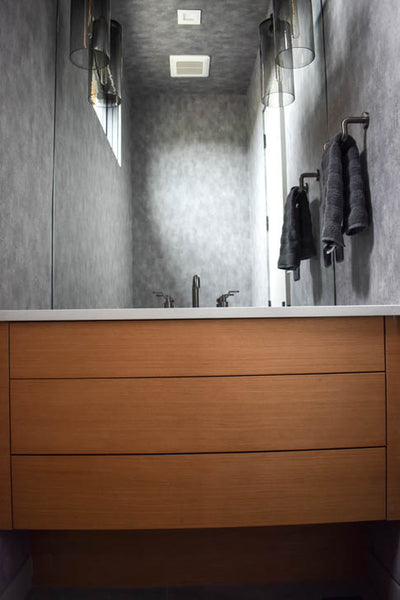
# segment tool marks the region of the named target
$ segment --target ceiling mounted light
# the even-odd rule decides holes
[[[275,46],[276,54],[275,59],[278,65],[287,69],[304,67],[312,62],[315,58],[314,35],[314,29],[312,5],[312,0],[273,0],[273,10],[275,37]]]
[[[71,0],[70,27],[70,58],[73,64],[84,69],[90,69],[94,68],[91,60],[91,53],[96,56],[96,65],[100,68],[104,67],[110,63],[110,38],[111,0]]]
[[[121,105],[122,89],[122,27],[117,21],[111,20],[110,31],[110,61],[109,65],[99,68],[96,62],[97,56],[94,51],[91,56],[92,64],[92,70],[89,71],[89,102],[95,106],[100,107],[115,107]]]
[[[288,69],[281,68],[275,61],[274,34],[273,19],[272,16],[259,24],[261,68],[261,99],[265,106],[270,107],[283,107],[292,103],[295,99],[293,71]]]

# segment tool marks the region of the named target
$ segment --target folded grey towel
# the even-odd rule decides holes
[[[316,254],[315,246],[312,229],[311,217],[307,195],[304,191],[300,192],[299,187],[293,187],[290,191],[285,206],[283,227],[282,230],[280,252],[278,263],[278,268],[288,270],[294,270],[298,268],[301,260],[310,258]]]
[[[341,132],[331,140],[323,154],[322,161],[322,167],[324,191],[324,216],[322,234],[322,241],[324,245],[324,249],[329,252],[336,247],[343,247],[344,245],[342,230],[344,203],[344,189],[341,146]]]
[[[369,225],[369,216],[367,206],[360,156],[355,140],[350,135],[346,140],[341,143],[342,149],[344,184],[344,190],[345,194],[344,201],[343,229],[346,234],[350,236],[358,233],[366,229]]]
[[[367,228],[369,224],[369,220],[363,181],[360,157],[355,140],[349,135],[346,140],[342,142],[342,134],[338,132],[329,143],[322,157],[322,167],[324,187],[324,216],[322,234],[322,240],[325,251],[330,252],[336,248],[344,247],[343,233],[350,235],[360,232]]]

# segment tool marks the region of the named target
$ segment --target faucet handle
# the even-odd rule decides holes
[[[156,295],[157,297],[161,297],[164,298],[164,308],[174,308],[174,298],[171,296],[167,294],[165,294],[161,291],[153,291],[152,293]]]
[[[229,290],[226,294],[222,294],[221,296],[217,298],[217,307],[228,307],[229,305],[228,301],[227,300],[228,297],[234,296],[234,294],[239,293],[239,290]]]

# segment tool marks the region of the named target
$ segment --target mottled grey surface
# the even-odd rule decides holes
[[[2,75],[2,83],[0,87],[0,176],[1,184],[0,207],[0,238],[1,242],[0,263],[0,309],[50,308],[51,248],[51,210],[53,145],[54,84],[56,3],[52,0],[40,0],[33,2],[26,0],[2,0],[0,26],[0,68]]]
[[[29,600],[320,600],[324,598],[359,596],[366,600],[376,600],[376,596],[365,581],[344,581],[338,582],[303,583],[253,585],[239,586],[212,586],[173,588],[149,589],[114,590],[43,589],[36,589],[32,591]]]
[[[231,289],[240,289],[240,294],[232,300],[232,306],[248,306],[252,304],[250,228],[247,147],[248,118],[246,97],[229,95],[153,95],[148,97],[135,97],[133,104],[132,134],[134,139],[132,170],[134,190],[133,224],[134,236],[134,307],[154,307],[162,305],[160,300],[152,296],[152,291],[159,289],[173,296],[177,306],[191,306],[192,278],[196,272],[201,278],[200,306],[214,306],[217,296]]]
[[[224,93],[245,94],[249,85],[255,58],[258,51],[258,25],[269,13],[272,0],[253,0],[247,3],[240,0],[219,1],[211,0],[197,0],[194,4],[177,0],[112,0],[112,15],[123,25],[124,35],[124,64],[129,87],[132,93],[166,92],[181,93]],[[210,77],[206,79],[171,79],[169,73],[169,54],[206,54],[211,56],[211,64]],[[201,26],[177,26],[177,8],[203,9]]]
[[[383,0],[376,2],[361,0],[324,0],[324,15],[328,101],[328,121],[329,137],[339,130],[342,117],[369,112],[372,121],[365,137],[361,126],[351,126],[351,133],[357,140],[362,157],[372,210],[372,226],[366,232],[350,238],[345,236],[345,261],[336,267],[337,304],[398,304],[400,299],[398,258],[400,249],[399,168],[400,139],[398,133],[400,121],[400,101],[398,91],[400,84],[400,70],[398,65],[400,16],[398,0]]]
[[[299,183],[299,177],[302,172],[313,172],[320,168],[321,156],[324,143],[327,139],[327,125],[325,79],[325,69],[321,7],[321,0],[313,0],[314,29],[316,57],[310,65],[294,71],[296,101],[284,109],[286,157],[286,173],[288,190]],[[291,274],[290,278],[291,305],[330,305],[334,303],[334,275],[332,267],[326,268],[323,262],[321,235],[323,209],[322,204],[322,182],[308,179],[310,209],[312,217],[313,232],[317,248],[317,255],[309,260],[301,262],[301,279],[295,283]]]
[[[132,271],[134,251],[132,235],[132,188],[130,154],[131,137],[124,133],[130,129],[129,99],[125,93],[122,111],[123,128],[122,169],[118,164],[94,110],[87,100],[88,86],[87,72],[72,65],[69,59],[69,0],[59,0],[60,21],[58,43],[55,179],[54,292],[54,308],[78,308],[131,307],[133,300],[133,284]]]
[[[265,163],[263,133],[263,116],[261,98],[260,62],[258,54],[253,69],[253,73],[247,96],[248,100],[249,126],[248,157],[248,165],[249,183],[248,192],[249,196],[252,276],[251,283],[252,287],[251,292],[252,306],[267,306],[269,297],[268,290],[268,264],[266,218],[266,194]]]
[[[23,532],[9,531],[0,532],[0,597],[3,592],[16,576],[18,572],[28,558],[29,556],[29,539],[27,534]]]

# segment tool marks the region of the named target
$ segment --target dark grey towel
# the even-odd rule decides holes
[[[343,227],[344,232],[350,236],[358,233],[366,229],[369,225],[369,216],[367,206],[360,156],[355,140],[349,135],[345,142],[340,143],[342,147],[344,186],[344,204]]]
[[[322,241],[327,252],[336,247],[344,247],[342,228],[344,205],[344,190],[342,161],[341,140],[341,133],[335,136],[329,143],[323,154],[322,161],[322,167],[324,191],[324,216],[322,234]]]
[[[293,187],[290,192],[286,201],[284,215],[284,219],[281,238],[280,254],[278,262],[278,268],[288,270],[294,270],[299,267],[301,260],[310,258],[316,254],[315,245],[312,230],[312,226],[311,217],[307,195],[304,191],[300,192],[299,187]]]
[[[342,142],[342,134],[338,133],[329,143],[323,155],[322,162],[322,167],[324,187],[324,217],[322,233],[322,239],[325,251],[330,252],[335,248],[344,246],[343,233],[350,235],[360,232],[367,228],[369,224],[369,220],[362,174],[360,157],[355,140],[349,135],[346,140]]]

